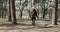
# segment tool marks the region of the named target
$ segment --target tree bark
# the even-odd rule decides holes
[[[9,0],[9,9],[8,13],[9,11],[8,20],[9,22],[12,21],[11,18],[11,0]]]
[[[53,10],[52,20],[52,24],[55,25],[57,25],[58,13],[58,0],[54,0],[55,2],[55,8]]]
[[[17,24],[16,17],[15,5],[15,0],[12,0],[12,24]]]

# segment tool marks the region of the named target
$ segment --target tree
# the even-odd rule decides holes
[[[15,0],[11,0],[11,5],[12,3],[11,7],[12,5],[11,9],[12,8],[11,12],[12,10],[11,16],[12,14],[12,24],[17,24],[16,17],[15,5]]]
[[[45,5],[46,0],[42,0],[43,8],[43,20],[45,17],[46,12]]]
[[[12,21],[11,18],[11,0],[9,0],[9,10],[8,21]]]
[[[27,0],[24,1],[24,2],[20,0],[19,6],[20,4],[19,8],[20,12],[20,18],[22,18],[22,13],[25,7],[27,7]]]
[[[23,3],[20,3],[21,7],[19,6],[20,13],[20,17],[22,20],[22,15],[23,7]],[[20,0],[20,2],[21,2],[21,1]]]
[[[57,25],[58,13],[58,0],[53,0],[55,1],[54,5],[55,3],[55,6],[53,10],[52,20],[52,24]]]
[[[4,6],[2,6],[4,1],[1,1],[1,9],[2,7],[1,11],[1,16],[3,19],[3,12],[4,14],[3,7]]]

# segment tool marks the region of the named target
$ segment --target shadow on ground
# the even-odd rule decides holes
[[[9,27],[20,26],[28,26],[26,27],[30,26],[34,26],[32,24],[28,24],[22,23],[18,23],[17,25],[9,24],[0,24],[0,27]],[[42,25],[35,25],[35,27],[44,28],[52,28],[53,26],[44,25],[40,26]]]

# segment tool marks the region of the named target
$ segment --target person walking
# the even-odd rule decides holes
[[[32,25],[35,25],[35,21],[37,16],[38,18],[37,13],[37,12],[35,8],[32,8],[31,13],[30,11],[30,16],[32,21]]]

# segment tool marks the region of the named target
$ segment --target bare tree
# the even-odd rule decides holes
[[[19,6],[20,14],[20,18],[22,18],[22,13],[23,9],[22,5],[23,5],[22,3],[20,8]]]

